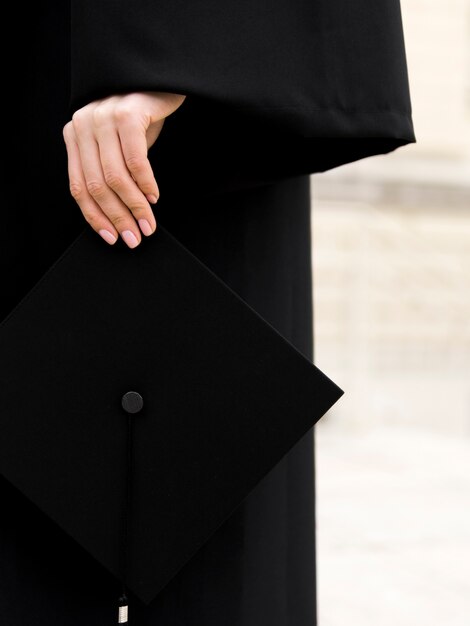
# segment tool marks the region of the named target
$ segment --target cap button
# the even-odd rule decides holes
[[[137,392],[133,391],[127,391],[122,397],[122,406],[125,411],[130,414],[135,414],[141,411],[143,407],[143,399],[141,395]]]

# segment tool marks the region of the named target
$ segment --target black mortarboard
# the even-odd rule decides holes
[[[344,392],[168,232],[160,223],[156,233],[132,251],[120,242],[109,248],[87,227],[0,326],[1,433],[0,442],[0,470],[6,478],[116,576],[145,603],[149,603],[264,477]]]

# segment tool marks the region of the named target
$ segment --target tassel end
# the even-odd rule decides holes
[[[126,623],[128,622],[128,602],[127,597],[124,595],[119,598],[118,622],[119,624]]]

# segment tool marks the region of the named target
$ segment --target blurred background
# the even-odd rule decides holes
[[[401,0],[414,121],[417,143],[389,154],[372,157],[312,176],[315,363],[346,391],[338,403],[316,426],[317,525],[319,626],[470,626],[470,0]]]

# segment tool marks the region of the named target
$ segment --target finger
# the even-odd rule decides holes
[[[64,129],[64,137],[68,158],[68,170],[70,193],[77,203],[85,219],[91,226],[108,244],[112,245],[117,241],[118,233],[110,221],[91,197],[87,191],[81,163],[78,145],[71,125],[67,125]]]
[[[121,200],[105,182],[100,160],[98,145],[92,133],[88,132],[76,134],[87,191],[112,223],[130,249],[136,247],[141,241],[140,231],[131,213]]]
[[[147,156],[147,147],[146,130],[144,126],[140,123],[128,118],[118,120],[118,132],[126,167],[142,192],[152,204],[156,203],[159,197],[159,189],[153,173],[152,168]]]
[[[148,201],[131,176],[126,166],[122,152],[121,145],[116,129],[110,124],[96,126],[95,134],[99,150],[104,179],[106,183],[129,209],[138,223],[144,235],[150,235],[156,230],[156,221]]]

